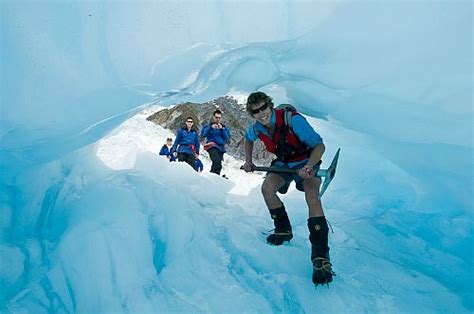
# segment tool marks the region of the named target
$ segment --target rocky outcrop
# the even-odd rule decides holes
[[[179,104],[171,108],[162,110],[155,113],[148,117],[147,120],[151,121],[176,133],[178,129],[185,125],[185,121],[188,116],[193,117],[195,123],[195,127],[200,131],[203,125],[207,123],[211,120],[213,112],[217,109],[222,110],[222,122],[231,132],[231,138],[230,142],[226,147],[228,154],[238,159],[244,160],[245,157],[243,141],[247,127],[254,121],[248,114],[245,109],[245,105],[238,103],[236,99],[230,96],[225,96],[206,103],[190,103],[190,102]],[[260,141],[256,141],[254,148],[254,163],[260,165],[268,165],[270,161],[274,158],[274,155],[267,152]],[[205,139],[201,139],[202,144]]]

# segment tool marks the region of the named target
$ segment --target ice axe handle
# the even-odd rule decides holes
[[[262,171],[267,172],[282,173],[293,174],[297,174],[298,172],[301,168],[285,168],[271,167],[259,166],[255,166],[252,171]],[[328,174],[326,169],[319,169],[317,173],[315,174],[319,177],[324,177]],[[241,166],[240,169],[243,170],[243,166]]]
[[[324,178],[320,191],[320,196],[321,198],[328,187],[333,178],[335,177],[338,160],[340,152],[340,147],[336,153],[328,169],[319,169],[315,175],[319,177]],[[265,167],[259,166],[255,166],[252,171],[262,171],[278,173],[285,173],[294,174],[298,173],[300,168],[292,168],[294,169],[287,168]],[[243,170],[243,165],[239,168]]]

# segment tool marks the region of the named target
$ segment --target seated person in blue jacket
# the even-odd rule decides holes
[[[213,116],[211,122],[203,126],[201,132],[201,136],[207,139],[207,143],[203,146],[208,153],[212,162],[211,168],[210,172],[220,175],[222,167],[223,156],[225,152],[225,143],[230,140],[230,131],[225,125],[221,123],[222,116],[222,112],[218,109],[214,111]]]
[[[193,127],[194,123],[194,119],[191,117],[186,117],[185,127],[179,129],[176,136],[175,141],[171,149],[171,153],[176,156],[177,153],[178,162],[186,162],[194,169],[195,160],[196,156],[195,152],[199,151],[200,145],[197,131]]]
[[[199,156],[197,156],[195,162],[195,167],[194,167],[197,172],[202,172],[202,171],[204,167],[203,163],[202,162],[199,158]]]
[[[171,138],[168,138],[167,137],[166,142],[162,147],[159,153],[159,155],[162,155],[167,156],[167,157],[170,162],[175,161],[176,161],[176,157],[172,154],[171,153],[172,142],[173,142]]]

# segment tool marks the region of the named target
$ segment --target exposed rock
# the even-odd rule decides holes
[[[202,104],[190,102],[179,104],[171,108],[162,110],[155,113],[148,117],[147,120],[151,121],[163,127],[171,130],[176,134],[177,130],[185,125],[185,121],[188,116],[193,117],[195,123],[194,127],[200,131],[203,125],[210,122],[214,110],[218,109],[222,111],[222,122],[226,127],[230,129],[231,135],[230,143],[226,145],[227,154],[239,159],[244,160],[245,156],[243,140],[247,127],[254,121],[248,114],[245,109],[245,105],[239,104],[236,99],[230,96],[225,96]],[[253,159],[255,164],[260,165],[268,165],[270,161],[274,158],[274,155],[266,151],[260,140],[255,142]],[[202,144],[205,139],[201,139]]]

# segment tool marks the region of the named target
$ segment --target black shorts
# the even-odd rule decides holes
[[[292,174],[290,173],[278,173],[272,172],[280,176],[286,182],[283,186],[278,189],[279,194],[286,194],[290,185],[292,181],[295,181],[296,187],[296,189],[300,191],[304,191],[303,183],[304,179],[300,177],[297,173]],[[313,167],[313,171],[317,172],[319,170],[321,163],[321,161]],[[286,164],[282,166],[276,166],[272,165],[273,167],[282,168],[287,168],[292,169]],[[268,173],[272,173],[271,171]]]

